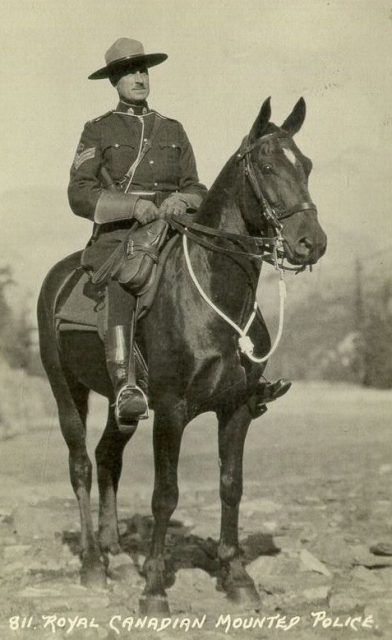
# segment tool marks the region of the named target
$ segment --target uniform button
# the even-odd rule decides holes
[[[143,141],[145,144],[148,140],[148,138],[144,138]]]
[[[154,186],[157,187],[158,185],[158,183],[156,182],[154,182]]]
[[[154,160],[150,160],[149,163],[150,165],[154,164]]]
[[[120,145],[117,143],[115,143],[114,146],[115,148],[119,148]]]

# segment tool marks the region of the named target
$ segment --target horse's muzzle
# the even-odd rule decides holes
[[[309,265],[316,264],[319,259],[324,255],[327,245],[327,237],[323,230],[320,228],[317,234],[305,235],[301,237],[293,243],[288,239],[284,238],[284,244],[286,256],[289,262],[294,265]]]

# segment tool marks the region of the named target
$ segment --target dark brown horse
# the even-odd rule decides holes
[[[140,343],[149,367],[149,400],[154,412],[153,442],[155,461],[155,481],[152,502],[152,510],[155,522],[149,555],[144,566],[146,585],[141,601],[143,611],[150,614],[168,611],[165,589],[164,545],[167,527],[178,501],[177,467],[184,428],[191,419],[204,412],[214,411],[218,417],[220,470],[221,528],[218,554],[222,568],[222,584],[230,598],[244,597],[257,598],[257,592],[241,561],[238,537],[238,519],[242,488],[242,463],[245,438],[253,415],[252,410],[263,398],[261,377],[265,364],[252,363],[238,349],[238,336],[233,328],[213,311],[197,290],[188,271],[181,242],[177,242],[167,260],[157,296],[149,313],[139,326]],[[270,123],[270,100],[265,101],[249,134],[218,176],[196,218],[199,224],[209,227],[216,235],[209,242],[238,253],[215,252],[190,239],[189,255],[197,279],[210,299],[235,323],[243,327],[252,310],[261,261],[249,255],[262,250],[260,238],[277,234],[281,230],[285,255],[290,263],[300,266],[316,263],[326,249],[326,237],[318,222],[316,209],[310,198],[307,186],[311,163],[300,151],[292,139],[305,119],[305,104],[302,97],[280,128]],[[105,580],[105,553],[120,551],[116,507],[116,496],[121,470],[123,449],[133,433],[119,433],[112,407],[113,393],[106,369],[102,343],[95,333],[65,332],[58,343],[54,326],[54,307],[57,293],[66,276],[79,264],[80,256],[79,252],[58,263],[47,276],[40,295],[38,309],[41,355],[58,407],[61,430],[68,446],[71,482],[80,507],[82,556],[82,582],[87,585],[102,584]],[[92,467],[86,448],[87,401],[90,389],[107,396],[109,404],[107,424],[96,451],[100,501],[98,538],[94,531],[90,505]],[[260,314],[249,331],[257,354],[266,354],[270,347],[270,338]]]

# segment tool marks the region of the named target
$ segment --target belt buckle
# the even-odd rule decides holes
[[[134,242],[132,238],[130,238],[127,243],[127,247],[126,252],[127,252],[127,256],[132,256],[134,253]]]

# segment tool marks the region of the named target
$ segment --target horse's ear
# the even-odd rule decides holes
[[[268,97],[264,102],[250,132],[249,137],[250,142],[254,141],[261,137],[264,134],[269,122],[271,115],[271,106],[270,102],[272,97]]]
[[[305,119],[306,113],[306,105],[305,101],[303,97],[301,97],[296,104],[293,109],[291,113],[281,126],[281,128],[287,132],[290,136],[294,136],[300,129]]]

